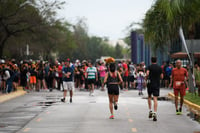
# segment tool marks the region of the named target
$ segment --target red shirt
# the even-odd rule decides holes
[[[62,66],[60,64],[58,67],[58,72],[60,79],[62,76]]]
[[[123,63],[123,67],[125,71],[124,76],[126,76],[127,77],[129,72],[128,71],[128,67],[126,63]]]
[[[188,73],[186,69],[184,68],[179,68],[181,69],[176,68],[175,67],[172,71],[173,84],[173,88],[181,88],[185,87],[185,83],[184,82],[186,77],[188,77]]]

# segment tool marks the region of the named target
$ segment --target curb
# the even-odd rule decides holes
[[[190,110],[192,110],[196,113],[200,115],[200,106],[189,101],[184,99],[184,103],[188,108],[189,106]],[[169,92],[168,95],[169,98],[173,100],[174,100],[174,96],[175,97],[173,93],[171,92]],[[179,98],[180,100],[180,97]]]
[[[9,93],[10,94],[6,94],[0,95],[0,103],[2,103],[15,98],[26,94],[27,92],[23,90],[23,88],[22,87],[18,87],[17,90],[17,91]]]

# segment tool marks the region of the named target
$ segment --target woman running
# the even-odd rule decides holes
[[[120,74],[118,74],[120,73],[116,71],[115,63],[111,63],[109,67],[109,72],[107,72],[107,73],[104,80],[104,85],[106,82],[107,86],[109,101],[109,105],[111,116],[108,118],[113,119],[114,119],[113,106],[114,103],[114,109],[117,110],[118,106],[117,106],[119,94],[119,83],[120,85],[123,81]]]

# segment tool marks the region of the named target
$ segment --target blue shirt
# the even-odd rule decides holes
[[[68,81],[73,81],[73,69],[70,67],[64,67],[63,70],[63,74],[67,74],[69,71],[71,73],[68,79],[65,75],[63,75],[64,77],[63,76],[63,81],[70,82]]]

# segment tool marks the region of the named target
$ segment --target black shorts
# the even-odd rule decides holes
[[[108,84],[107,86],[108,94],[111,95],[119,95],[119,88],[117,84]]]
[[[170,76],[166,75],[164,76],[164,80],[170,80]]]
[[[151,95],[155,96],[159,96],[160,92],[160,87],[157,85],[155,85],[147,84],[147,90],[148,96],[152,96]]]
[[[130,82],[134,82],[135,79],[134,76],[130,76],[129,79]]]
[[[128,81],[128,76],[123,76],[123,81],[126,82]]]
[[[91,84],[95,84],[96,83],[96,79],[87,79],[87,83],[90,85]]]

